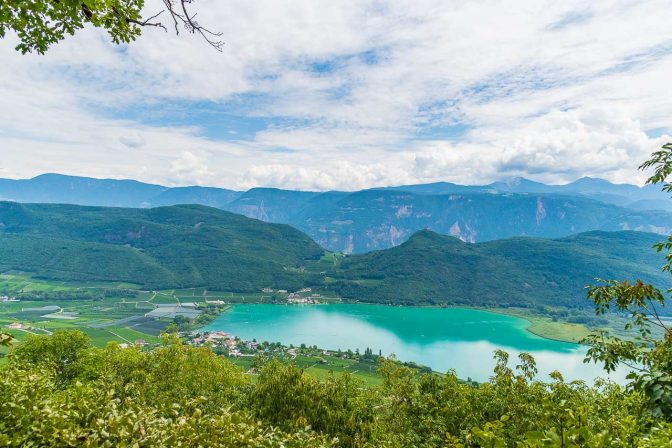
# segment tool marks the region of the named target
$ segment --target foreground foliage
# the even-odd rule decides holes
[[[637,336],[632,340],[625,340],[611,337],[603,332],[592,335],[586,341],[590,348],[588,355],[590,359],[602,362],[607,371],[612,371],[619,363],[628,366],[632,372],[628,377],[631,381],[629,388],[643,393],[648,400],[649,409],[654,416],[668,419],[672,418],[672,324],[660,314],[665,308],[665,293],[655,286],[638,280],[633,283],[627,281],[602,280],[601,284],[588,288],[588,296],[595,302],[597,314],[603,314],[610,310],[629,314],[631,319],[626,328],[636,331]],[[647,180],[647,184],[663,184],[663,191],[672,193],[672,184],[667,180],[672,174],[672,143],[668,143],[652,155],[651,159],[642,165],[642,169],[653,168],[655,173]],[[659,253],[666,252],[665,257],[666,263],[661,270],[666,273],[672,273],[672,235],[667,240],[654,246]],[[667,289],[667,294],[672,293],[672,289]],[[663,337],[655,337],[659,333]]]
[[[217,39],[222,33],[212,32],[200,25],[195,19],[196,14],[188,11],[191,0],[163,0],[164,8],[148,17],[142,17],[145,0],[4,0],[0,5],[0,38],[4,38],[8,30],[15,32],[19,40],[16,50],[23,53],[32,52],[43,54],[53,45],[87,26],[105,29],[115,44],[129,43],[135,41],[140,35],[143,27],[158,27],[167,31],[167,23],[173,23],[176,34],[182,29],[189,33],[200,35],[208,44],[220,51],[224,43]],[[164,11],[169,18],[165,25],[157,19]]]
[[[602,381],[590,387],[582,382],[566,382],[557,373],[550,384],[534,381],[534,360],[523,354],[513,369],[505,352],[497,353],[497,366],[491,381],[477,386],[461,383],[455,375],[421,374],[389,359],[382,361],[379,368],[385,383],[371,389],[347,374],[319,381],[290,364],[270,361],[260,366],[255,379],[209,349],[182,345],[177,338],[166,337],[162,348],[144,353],[136,348],[122,349],[114,342],[103,349],[93,348],[84,334],[73,330],[58,332],[51,336],[32,336],[14,347],[0,376],[0,446],[141,446],[314,447],[318,446],[373,447],[580,446],[649,447],[668,446],[672,436],[670,417],[655,414],[645,393]]]

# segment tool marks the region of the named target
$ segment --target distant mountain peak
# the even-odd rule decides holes
[[[600,178],[592,177],[588,176],[584,176],[566,185],[586,184],[599,185],[604,185],[608,184],[613,185],[617,185],[607,180]]]
[[[512,186],[516,186],[527,183],[537,183],[526,178],[518,176],[510,178],[508,178],[501,181],[499,182]]]

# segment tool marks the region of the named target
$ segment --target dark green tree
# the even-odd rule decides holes
[[[661,317],[660,312],[665,306],[665,293],[654,286],[638,280],[634,282],[611,280],[600,280],[600,285],[588,287],[588,297],[594,301],[598,315],[603,314],[610,310],[629,314],[630,320],[625,330],[636,330],[636,336],[633,340],[611,335],[604,331],[597,332],[589,336],[586,341],[590,346],[586,361],[602,362],[606,371],[612,371],[619,365],[625,365],[632,371],[628,376],[631,381],[630,386],[633,390],[641,392],[648,398],[651,412],[654,416],[672,420],[672,327]],[[668,181],[672,173],[672,143],[668,143],[652,155],[651,159],[640,166],[640,169],[654,168],[654,174],[647,180],[647,184],[663,184],[663,191],[672,192],[672,184]],[[659,252],[667,251],[666,258],[667,262],[662,269],[672,273],[672,235],[667,240],[656,245],[655,249]],[[665,292],[670,295],[672,289]]]
[[[143,27],[156,27],[167,31],[169,27],[159,20],[165,15],[178,35],[181,29],[192,34],[197,34],[218,51],[222,50],[223,42],[219,39],[221,33],[209,31],[195,20],[196,14],[189,10],[193,0],[163,0],[165,8],[147,17],[143,16],[144,0],[3,0],[0,4],[0,38],[4,37],[8,31],[15,31],[20,41],[16,48],[23,53],[32,52],[43,54],[54,44],[62,40],[88,25],[106,30],[115,44],[134,42],[140,34]]]

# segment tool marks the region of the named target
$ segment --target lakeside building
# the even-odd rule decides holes
[[[218,341],[230,339],[231,336],[227,333],[225,332],[217,331],[215,332],[211,332],[207,334],[204,338],[205,342],[216,342]]]
[[[287,303],[294,304],[314,304],[317,302],[311,298],[304,297],[297,295],[292,296],[290,295],[291,296],[287,299]]]

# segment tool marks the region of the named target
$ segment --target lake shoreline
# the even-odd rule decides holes
[[[581,341],[591,332],[585,325],[566,322],[564,321],[554,321],[548,317],[534,315],[527,313],[522,309],[515,308],[491,307],[482,307],[463,305],[451,305],[447,306],[435,305],[391,305],[361,301],[348,301],[337,303],[322,303],[306,305],[296,304],[278,303],[273,305],[288,306],[311,306],[334,305],[342,305],[353,304],[375,306],[390,306],[403,308],[436,309],[460,309],[482,311],[502,315],[516,317],[525,320],[528,324],[525,330],[534,335],[551,341],[581,345]],[[233,304],[230,304],[224,312],[230,311]],[[253,305],[254,303],[246,303]]]
[[[544,337],[529,329],[534,322],[526,316],[518,316],[518,310],[498,310],[494,308],[393,306],[358,302],[338,306],[312,305],[240,304],[233,306],[207,327],[201,328],[201,332],[223,332],[244,340],[278,342],[284,345],[299,346],[303,343],[334,351],[347,350],[364,352],[369,349],[384,356],[396,355],[399,360],[424,365],[438,372],[456,370],[460,378],[470,378],[476,381],[485,381],[491,373],[493,354],[498,350],[507,351],[514,359],[521,353],[528,353],[536,358],[542,378],[557,368],[568,378],[592,381],[601,374],[592,367],[583,365],[586,347],[576,343],[577,337],[572,340],[556,338],[558,323],[552,322],[555,332]]]
[[[472,308],[520,318],[530,323],[525,329],[535,335],[553,341],[577,344],[581,344],[581,341],[591,332],[584,324],[575,324],[563,321],[552,321],[552,318],[531,315],[519,310],[512,310],[508,308]]]

